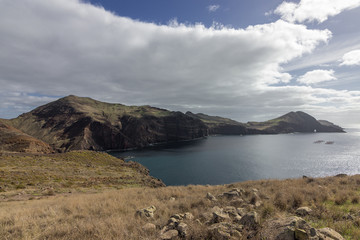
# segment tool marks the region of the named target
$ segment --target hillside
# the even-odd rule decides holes
[[[237,239],[270,240],[329,240],[360,239],[359,190],[360,176],[340,176],[335,177],[291,179],[287,180],[265,180],[236,183],[218,186],[184,186],[156,188],[130,188],[106,191],[100,194],[55,194],[55,196],[45,196],[38,200],[15,202],[0,202],[0,238],[9,240],[36,239],[53,239],[104,240],[117,239],[121,240],[136,239],[158,240],[163,239],[186,239],[233,240]]]
[[[11,126],[7,124],[5,120],[0,120],[0,152],[14,152],[37,153],[51,153],[53,150],[48,144],[41,141],[18,130]]]
[[[291,112],[286,114],[282,116],[268,121],[262,122],[248,122],[247,126],[261,131],[265,133],[275,134],[280,133],[306,132],[344,132],[342,128],[331,123],[327,121],[322,120],[318,121],[313,117],[306,113],[299,111],[297,112]]]
[[[96,192],[108,189],[116,189],[132,187],[160,187],[165,185],[161,181],[150,176],[148,170],[140,164],[133,162],[127,162],[104,153],[89,151],[72,151],[72,152],[52,154],[26,154],[4,153],[0,155],[0,202],[5,201],[16,200],[39,199],[51,195],[88,192]]]
[[[204,124],[208,127],[209,131],[209,134],[213,134],[234,135],[242,135],[255,134],[259,134],[264,133],[261,131],[247,126],[246,124],[238,122],[234,120],[217,116],[211,116],[201,113],[193,114],[195,113],[190,112],[186,112],[186,115],[190,116],[194,118],[199,119],[204,122]]]
[[[344,132],[342,128],[333,124],[333,123],[323,120],[318,120],[306,113],[298,111],[299,112],[291,112],[277,118],[263,122],[254,122],[242,123],[226,118],[215,116],[211,116],[200,113],[196,114],[189,112],[186,113],[187,115],[200,120],[204,122],[209,129],[209,134],[239,135],[260,134],[277,134],[282,133],[305,132],[322,132]]]
[[[147,106],[127,106],[120,104],[114,104],[97,101],[90,98],[77,97],[71,95],[37,108],[5,123],[12,126],[12,132],[24,133],[22,139],[32,137],[40,140],[33,140],[32,149],[39,148],[41,141],[47,143],[54,149],[61,152],[73,150],[111,150],[140,148],[155,144],[190,140],[207,136],[211,134],[238,135],[261,134],[272,134],[300,132],[343,132],[342,128],[324,120],[318,121],[313,117],[303,112],[291,112],[275,119],[263,122],[255,122],[241,123],[230,119],[217,116],[211,116],[200,113],[196,114],[189,112],[185,114]],[[2,148],[7,149],[12,144],[8,144]],[[20,146],[18,151],[23,151]]]
[[[22,114],[18,118],[10,120],[13,126],[30,135],[48,143],[56,149],[61,151],[78,150],[84,149],[90,150],[126,149],[131,148],[144,147],[155,143],[180,141],[193,139],[203,137],[207,135],[207,128],[201,121],[190,117],[180,112],[173,112],[148,106],[127,106],[119,104],[114,104],[106,103],[87,98],[73,96],[69,96],[39,107],[28,113]]]

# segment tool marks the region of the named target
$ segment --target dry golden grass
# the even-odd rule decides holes
[[[294,215],[297,207],[302,206],[308,206],[313,209],[313,213],[304,219],[316,228],[325,227],[333,228],[348,239],[360,239],[360,207],[358,199],[360,195],[360,176],[353,176],[349,177],[334,177],[314,179],[268,180],[254,181],[218,186],[197,186],[169,187],[153,189],[149,188],[133,188],[107,191],[102,193],[92,194],[56,195],[46,199],[18,202],[0,202],[0,239],[7,239],[158,239],[159,229],[166,224],[170,216],[177,213],[191,212],[198,219],[202,220],[202,215],[212,207],[216,205],[222,207],[231,205],[226,199],[213,202],[206,199],[206,193],[209,192],[216,196],[235,187],[245,189],[244,200],[250,203],[252,188],[258,189],[263,205],[255,210],[261,215],[261,223],[277,215]],[[193,222],[190,226],[190,239],[211,239],[204,227]],[[153,219],[147,220],[136,218],[135,214],[136,210],[150,206],[155,205],[157,210]],[[147,232],[141,228],[147,222],[154,223],[159,228],[155,231]],[[175,202],[169,199],[175,197]]]
[[[41,198],[45,196],[68,193],[85,192],[98,192],[107,189],[116,189],[129,187],[156,186],[160,182],[147,175],[147,169],[136,163],[126,162],[105,153],[90,151],[74,151],[72,152],[53,154],[0,154],[0,201],[32,199]]]

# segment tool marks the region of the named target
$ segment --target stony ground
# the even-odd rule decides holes
[[[342,175],[335,177],[253,181],[217,186],[189,186],[150,188],[139,187],[114,190],[105,190],[100,193],[90,194],[65,194],[57,193],[53,196],[46,196],[38,200],[0,202],[0,239],[286,239],[329,239],[360,239],[360,176],[347,176]]]

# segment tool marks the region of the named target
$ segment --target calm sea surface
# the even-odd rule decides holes
[[[301,133],[274,135],[228,136],[215,136],[193,141],[154,147],[135,151],[113,152],[111,154],[118,157],[129,158],[140,163],[149,168],[151,175],[160,179],[167,185],[210,184],[223,184],[248,180],[295,178],[305,175],[315,177],[334,175],[341,173],[352,174],[360,174],[360,129],[346,129],[347,133],[313,133],[305,134]],[[324,144],[327,141],[333,141],[333,144]],[[313,143],[319,140],[325,141],[321,143]]]

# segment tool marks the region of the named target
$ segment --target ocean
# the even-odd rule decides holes
[[[162,180],[167,185],[208,184],[212,185],[225,184],[249,180],[297,178],[302,176],[315,177],[329,176],[343,173],[351,175],[360,173],[360,129],[345,129],[348,133],[302,133],[270,135],[224,136],[212,136],[202,139],[192,141],[155,146],[133,151],[111,152],[112,155],[141,163],[149,169],[151,175]]]

